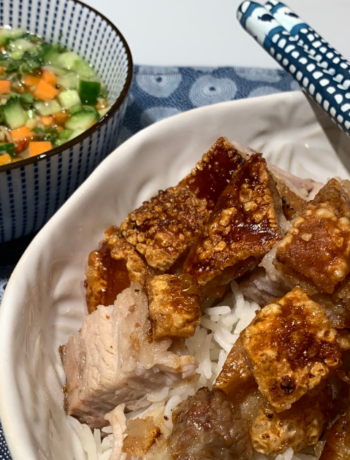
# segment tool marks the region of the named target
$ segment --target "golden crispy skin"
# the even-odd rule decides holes
[[[90,253],[88,261],[88,266],[86,270],[86,279],[85,284],[87,289],[86,294],[87,305],[89,313],[95,311],[99,305],[109,306],[113,304],[118,294],[130,286],[130,282],[138,282],[144,286],[147,276],[151,276],[152,272],[135,250],[122,236],[120,230],[116,227],[109,227],[105,233],[104,240],[100,248]]]
[[[350,410],[348,409],[346,413],[335,423],[328,433],[325,446],[322,454],[319,460],[348,460],[350,457]]]
[[[277,263],[276,267],[281,269],[293,284],[299,285],[310,295],[318,293],[325,293],[332,294],[337,286],[341,283],[350,271],[350,219],[350,206],[349,201],[337,180],[332,179],[318,194],[313,202],[307,205],[303,212],[294,221],[293,226],[278,247],[276,254]]]
[[[143,255],[150,266],[163,272],[169,269],[176,261],[194,242],[200,233],[209,216],[205,200],[198,199],[190,190],[183,186],[176,186],[160,192],[156,197],[145,203],[136,210],[130,213],[120,227],[123,235],[128,242],[134,246],[139,253]]]
[[[241,338],[238,339],[233,346],[227,358],[221,371],[214,384],[214,388],[218,388],[225,392],[228,396],[228,399],[235,404],[240,404],[251,393],[257,389],[257,385],[253,375],[249,367]]]
[[[323,386],[323,385],[316,388],[305,395],[301,399],[294,403],[290,409],[278,414],[269,403],[265,403],[260,409],[251,426],[250,433],[253,446],[255,450],[265,455],[282,453],[289,447],[293,448],[294,452],[299,452],[307,447],[312,446],[320,439],[328,419],[328,414],[332,401],[332,392],[329,385]]]
[[[241,334],[243,345],[252,366],[254,376],[262,393],[278,413],[290,408],[292,404],[327,377],[330,369],[340,366],[341,362],[341,355],[337,341],[335,330],[331,327],[324,310],[321,306],[309,299],[307,295],[299,288],[295,289],[279,300],[266,306],[260,311],[252,322]]]
[[[196,277],[201,286],[207,285],[210,281],[212,286],[225,284],[232,279],[242,275],[246,271],[256,265],[262,258],[281,238],[272,196],[269,187],[269,176],[265,161],[260,154],[254,154],[244,164],[240,165],[218,201],[203,232],[191,250],[184,266],[184,272],[189,273]]]
[[[161,434],[160,428],[156,426],[153,417],[146,417],[143,419],[137,418],[126,421],[127,428],[126,433],[126,437],[124,438],[122,451],[136,457],[144,457],[155,441]]]
[[[210,149],[202,158],[188,176],[183,179],[179,185],[187,186],[199,199],[206,199],[208,209],[212,210],[221,194],[230,181],[233,174],[237,167],[245,161],[239,153],[227,139],[220,137]]]
[[[185,274],[178,276],[165,274],[153,277],[147,284],[147,289],[149,300],[149,311],[152,324],[153,336],[156,339],[167,337],[183,337],[187,338],[193,336],[200,321],[201,315],[200,307],[199,303],[200,297],[197,280],[190,275]]]

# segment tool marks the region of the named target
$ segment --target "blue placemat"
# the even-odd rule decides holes
[[[123,142],[142,129],[164,118],[195,108],[231,100],[254,97],[288,91],[300,90],[300,88],[288,74],[281,70],[255,68],[225,67],[216,68],[202,67],[191,68],[187,67],[157,67],[135,66],[134,75],[128,107],[119,142]],[[17,262],[34,236],[32,235],[24,238],[0,245],[0,303],[2,298],[9,278]],[[10,460],[10,456],[0,424],[0,460]]]

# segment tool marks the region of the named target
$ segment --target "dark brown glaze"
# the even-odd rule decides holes
[[[243,164],[234,173],[230,183],[220,197],[203,232],[193,247],[184,265],[184,272],[189,273],[196,277],[200,285],[205,287],[210,281],[212,285],[221,285],[239,276],[257,264],[262,258],[281,238],[272,196],[269,187],[269,176],[266,163],[260,154],[254,154]]]
[[[180,337],[187,338],[193,336],[200,321],[201,315],[200,307],[199,303],[200,297],[197,280],[190,275],[186,274],[178,276],[165,274],[153,277],[147,284],[147,290],[149,301],[149,310],[153,333],[153,338],[158,339],[166,337]]]
[[[242,164],[244,160],[238,151],[234,148],[232,144],[222,137],[220,137],[211,148],[208,152],[204,154],[202,158],[188,176],[183,179],[179,184],[187,187],[200,199],[205,199],[209,210],[213,209],[222,192],[229,183],[234,172],[238,166]]]
[[[341,186],[336,180],[332,179],[326,186],[322,188],[313,201],[305,207],[304,211],[297,217],[287,235],[280,244],[277,249],[276,255],[277,263],[276,267],[282,270],[286,276],[292,283],[300,286],[310,295],[321,293],[332,294],[339,284],[343,281],[350,271],[350,222],[348,218],[350,214],[350,203]]]
[[[89,256],[85,285],[87,289],[86,294],[87,305],[89,313],[95,311],[99,305],[109,306],[113,304],[116,299],[117,295],[130,286],[131,281],[138,282],[143,286],[147,278],[153,274],[150,269],[136,252],[134,248],[124,240],[118,227],[110,227],[106,230],[104,240],[99,249],[92,252]]]
[[[243,346],[251,364],[254,376],[262,393],[278,413],[290,408],[292,404],[317,385],[328,376],[330,369],[339,367],[341,363],[341,354],[337,340],[336,332],[331,327],[323,308],[314,302],[299,288],[295,288],[283,298],[266,306],[260,311],[252,322],[241,334]]]
[[[143,203],[141,207],[131,213],[120,227],[123,235],[128,242],[134,246],[139,253],[143,255],[150,266],[163,272],[169,269],[191,246],[201,232],[204,225],[207,221],[209,213],[206,207],[206,201],[198,199],[190,190],[183,186],[178,186],[159,192],[157,196],[149,201]]]
[[[202,388],[194,395],[179,405],[174,415],[175,420],[173,429],[168,441],[169,454],[173,460],[188,458],[202,458],[216,460],[247,460],[251,458],[253,453],[251,446],[247,427],[242,417],[240,410],[227,400],[225,393],[217,389],[210,391],[206,388]]]
[[[322,454],[319,460],[348,460],[350,457],[350,410],[347,409],[346,413],[336,422],[327,434],[326,443]]]
[[[130,281],[125,260],[116,261],[111,257],[108,245],[104,243],[101,248],[90,253],[88,261],[88,267],[93,269],[94,273],[88,269],[86,273],[87,278],[86,283],[87,291],[86,295],[89,314],[96,310],[98,305],[108,306],[113,304],[116,299],[117,295],[130,286]]]
[[[247,397],[249,395],[257,390],[257,384],[248,364],[246,354],[241,340],[239,337],[233,346],[228,356],[220,373],[215,382],[214,387],[220,389],[226,393],[229,400],[235,404],[241,404]]]

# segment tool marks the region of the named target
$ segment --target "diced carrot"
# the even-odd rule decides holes
[[[3,94],[7,94],[11,92],[11,82],[7,80],[0,80],[0,93]]]
[[[44,70],[42,74],[42,76],[43,80],[52,85],[55,85],[57,81],[55,74],[53,72],[46,70]]]
[[[6,70],[6,68],[4,67],[0,67],[0,74],[4,74]]]
[[[59,125],[58,124],[56,128],[58,133],[60,133],[63,129],[63,127]]]
[[[11,163],[11,158],[9,154],[4,154],[0,156],[0,166],[5,165],[9,163]]]
[[[55,118],[56,123],[60,125],[64,125],[67,120],[69,116],[69,112],[67,111],[63,112],[58,112],[54,114],[53,115],[54,120]]]
[[[56,89],[50,84],[43,80],[41,80],[38,85],[36,89],[33,93],[34,96],[41,100],[45,101],[49,101],[53,99],[53,98],[60,92]]]
[[[32,138],[34,135],[34,133],[32,133],[29,127],[23,126],[23,127],[12,130],[10,133],[13,141],[16,142],[20,141],[24,139]]]
[[[30,142],[29,145],[29,153],[30,157],[36,156],[46,152],[52,149],[52,145],[51,142],[46,141],[42,141],[40,142]]]
[[[27,75],[25,75],[22,79],[23,84],[28,87],[33,87],[38,85],[41,80],[41,78],[37,76]]]
[[[45,126],[48,126],[52,125],[53,121],[53,117],[51,116],[42,116],[40,117],[42,122]]]

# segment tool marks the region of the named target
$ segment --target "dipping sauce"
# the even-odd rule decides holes
[[[97,74],[88,63],[75,52],[68,51],[59,44],[49,44],[36,35],[28,33],[22,29],[0,28],[0,166],[44,153],[73,139],[91,127],[109,110],[108,91]]]

